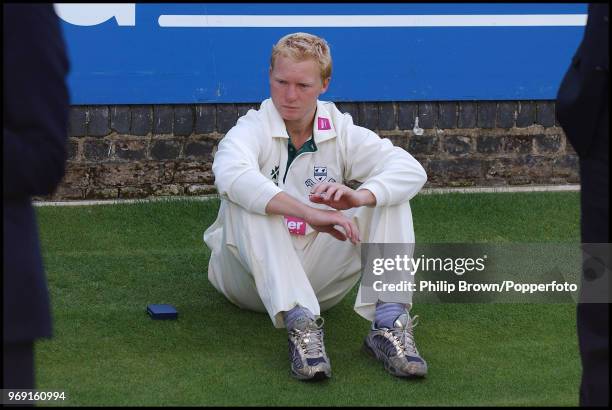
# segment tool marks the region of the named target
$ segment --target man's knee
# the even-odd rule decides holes
[[[408,200],[399,204],[395,205],[371,207],[362,207],[355,211],[354,217],[361,233],[364,233],[364,241],[367,240],[371,242],[390,242],[405,243],[414,241],[414,232],[411,208]]]
[[[237,241],[246,239],[249,240],[261,241],[261,237],[268,238],[274,238],[274,240],[283,240],[283,235],[290,236],[284,223],[282,215],[263,215],[251,212],[238,205],[228,201],[223,224],[223,229],[226,231],[227,243],[236,245]]]

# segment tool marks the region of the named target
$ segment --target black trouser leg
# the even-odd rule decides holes
[[[33,342],[27,342],[23,343],[8,343],[3,344],[3,389],[34,389],[34,359]]]
[[[607,406],[609,402],[609,349],[608,345],[609,337],[609,303],[579,303],[577,307],[577,327],[582,365],[582,377],[580,389],[580,406]],[[608,162],[607,158],[580,160],[581,184],[581,239],[583,243],[609,243],[609,201]]]

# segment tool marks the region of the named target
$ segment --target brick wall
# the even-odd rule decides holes
[[[340,110],[351,114],[355,123],[376,131],[381,137],[388,138],[396,145],[409,151],[426,169],[428,177],[427,187],[470,186],[488,186],[579,183],[578,159],[555,120],[553,101],[485,101],[481,102],[418,102],[338,103]],[[138,198],[156,195],[201,195],[215,192],[211,163],[217,144],[224,135],[248,109],[258,107],[259,103],[245,104],[71,106],[68,149],[69,157],[66,176],[54,194],[43,199]],[[415,133],[415,121],[418,117],[418,127]]]

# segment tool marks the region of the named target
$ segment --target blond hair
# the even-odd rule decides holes
[[[330,50],[328,43],[322,38],[308,33],[299,32],[286,35],[281,38],[273,48],[270,63],[270,68],[273,69],[275,60],[279,54],[299,62],[309,59],[313,59],[319,64],[321,77],[322,81],[330,77],[332,72],[332,62]]]

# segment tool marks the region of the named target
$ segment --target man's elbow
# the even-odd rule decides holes
[[[53,167],[52,176],[49,181],[48,188],[48,192],[51,193],[55,191],[60,184],[64,178],[66,171],[67,166],[66,165],[65,156],[64,159],[60,161],[54,162]]]
[[[417,162],[416,164],[415,171],[413,175],[413,179],[419,190],[424,186],[427,181],[427,174],[425,170],[421,164]]]
[[[58,148],[51,153],[43,162],[42,160],[38,169],[36,181],[34,181],[34,189],[32,193],[34,195],[48,195],[53,193],[60,184],[63,179],[66,172],[66,166],[67,153],[65,148],[60,149]]]
[[[425,170],[421,165],[420,168],[420,173],[421,183],[421,187],[424,186],[428,179],[427,174]]]

